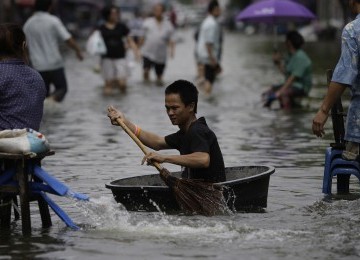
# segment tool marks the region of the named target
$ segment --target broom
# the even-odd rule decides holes
[[[207,216],[211,216],[224,213],[229,211],[226,201],[223,195],[223,186],[221,185],[194,179],[185,179],[172,176],[168,170],[155,161],[151,164],[159,171],[161,179],[173,190],[176,200],[183,211],[188,214],[198,214]],[[135,142],[146,156],[148,152],[145,146],[129,128],[125,124],[121,119],[117,118],[116,121]]]

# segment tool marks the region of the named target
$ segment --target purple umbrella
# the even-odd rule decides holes
[[[263,0],[250,5],[241,12],[236,16],[236,20],[247,22],[267,23],[276,24],[292,21],[295,22],[307,21],[312,20],[316,18],[314,14],[304,6],[295,2],[288,0]]]
[[[245,22],[262,23],[266,23],[275,25],[280,23],[289,22],[302,22],[312,20],[316,18],[314,14],[304,6],[298,3],[288,0],[263,0],[250,5],[242,11],[236,16],[236,20]],[[276,26],[274,29],[275,42],[274,43],[274,48],[277,49],[277,41]]]

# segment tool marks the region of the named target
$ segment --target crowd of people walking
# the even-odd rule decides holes
[[[101,19],[94,31],[100,37],[106,51],[97,54],[99,58],[99,70],[104,81],[103,94],[107,96],[113,95],[118,88],[121,93],[125,93],[127,88],[127,82],[131,73],[129,64],[128,53],[131,50],[137,63],[142,63],[143,77],[144,83],[150,83],[153,78],[157,86],[164,86],[164,76],[167,64],[175,55],[176,29],[176,14],[173,7],[166,16],[166,6],[161,3],[155,3],[152,8],[151,12],[146,16],[137,10],[134,14],[134,18],[127,22],[122,21],[121,9],[115,5],[105,6],[101,12]],[[30,65],[39,72],[45,82],[47,99],[57,102],[63,101],[68,91],[64,62],[60,47],[64,42],[74,51],[80,62],[84,59],[84,53],[72,35],[59,18],[52,14],[53,0],[36,0],[34,6],[34,13],[24,24],[23,29],[26,36],[26,41]],[[208,4],[208,14],[199,28],[198,37],[195,48],[195,58],[200,72],[198,76],[197,85],[206,94],[210,94],[216,77],[221,71],[220,61],[222,37],[221,27],[217,19],[221,13],[219,3],[214,0]]]
[[[21,25],[13,23],[1,24],[0,37],[0,65],[2,70],[1,89],[1,129],[8,129],[28,127],[38,130],[43,112],[44,100],[60,103],[64,100],[69,89],[66,76],[66,71],[62,45],[66,45],[73,51],[80,62],[84,60],[84,51],[60,19],[52,13],[54,5],[54,0],[35,0],[33,8],[33,14]],[[152,6],[151,14],[144,16],[138,12],[134,15],[134,19],[126,23],[122,21],[120,8],[114,5],[106,6],[101,13],[102,18],[95,29],[100,37],[107,52],[99,54],[101,75],[104,81],[103,94],[107,96],[114,94],[117,87],[122,94],[126,92],[128,78],[130,74],[127,53],[132,50],[136,61],[142,62],[143,78],[145,84],[152,81],[158,86],[164,86],[164,75],[168,60],[174,57],[175,53],[176,14],[172,8],[166,16],[166,7],[161,3],[157,3]],[[219,3],[215,0],[211,0],[208,6],[208,14],[200,27],[198,40],[195,47],[197,65],[202,68],[198,85],[205,93],[210,94],[215,77],[221,70],[220,62],[221,44],[222,35],[220,25],[217,19],[221,13]],[[12,89],[11,85],[18,86]]]

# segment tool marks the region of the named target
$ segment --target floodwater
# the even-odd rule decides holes
[[[52,197],[82,229],[78,231],[70,230],[56,215],[52,213],[53,227],[42,230],[36,203],[31,206],[33,231],[31,237],[21,237],[21,221],[13,222],[10,234],[2,232],[0,236],[0,259],[266,259],[358,259],[360,254],[360,204],[360,200],[325,199],[321,191],[325,148],[332,142],[331,122],[327,124],[327,133],[324,139],[315,138],[311,132],[311,122],[326,88],[325,70],[335,65],[338,47],[335,43],[309,43],[306,47],[314,61],[314,87],[309,100],[305,101],[304,108],[288,112],[264,109],[261,105],[260,92],[268,85],[281,80],[271,61],[271,43],[259,36],[248,37],[226,32],[223,57],[223,73],[216,83],[211,98],[200,95],[198,115],[206,117],[209,125],[217,134],[224,156],[226,166],[255,165],[271,165],[277,169],[270,179],[268,206],[264,213],[237,213],[230,216],[219,216],[213,217],[166,215],[162,213],[145,213],[127,212],[121,205],[114,202],[111,192],[104,184],[116,179],[157,172],[152,167],[140,165],[142,153],[129,137],[118,127],[111,125],[106,115],[106,107],[111,104],[123,110],[127,116],[143,128],[164,135],[178,130],[168,120],[164,107],[164,87],[142,84],[140,63],[135,66],[126,95],[118,94],[112,97],[102,97],[101,76],[93,71],[99,60],[89,57],[82,63],[75,60],[71,52],[65,58],[70,91],[61,106],[47,105],[41,130],[48,138],[56,155],[43,159],[43,168],[76,191],[88,194],[91,198],[89,203],[80,203],[67,198]],[[169,61],[165,76],[166,84],[178,79],[194,80],[195,71],[192,30],[180,31],[175,60]],[[351,192],[359,193],[358,182],[351,180]],[[179,170],[177,166],[165,165],[171,171]]]

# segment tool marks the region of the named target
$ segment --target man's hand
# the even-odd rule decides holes
[[[325,133],[324,128],[324,126],[328,118],[328,112],[327,114],[325,110],[320,109],[316,115],[313,120],[312,129],[313,133],[318,137],[322,137]]]
[[[69,37],[69,39],[65,41],[69,47],[73,49],[75,52],[77,57],[81,62],[83,59],[83,55],[81,50],[76,42],[72,36],[70,39]]]
[[[119,111],[112,106],[109,106],[108,109],[108,114],[107,114],[110,119],[112,124],[115,125],[119,125],[116,120],[117,119],[119,119],[123,121],[125,120],[125,118],[122,112]]]
[[[282,94],[282,90],[281,89],[275,92],[275,97],[279,99],[280,98]]]
[[[219,64],[217,64],[216,69],[216,73],[219,74],[223,71],[221,65]]]
[[[210,63],[210,65],[214,68],[216,68],[218,65],[218,63],[216,59],[212,57],[209,57]]]
[[[313,132],[316,136],[321,137],[325,134],[324,130],[324,126],[328,118],[330,109],[333,107],[336,102],[342,95],[345,90],[345,89],[349,87],[349,85],[344,84],[331,81],[328,88],[328,91],[319,110],[315,116],[313,120],[312,129]]]
[[[145,162],[146,161],[148,165],[152,165],[155,162],[160,163],[164,163],[166,159],[165,160],[165,156],[159,154],[154,152],[150,152],[144,156],[141,164],[144,164]]]
[[[280,64],[282,60],[282,56],[280,52],[277,51],[273,53],[272,59],[274,64],[278,65]]]

